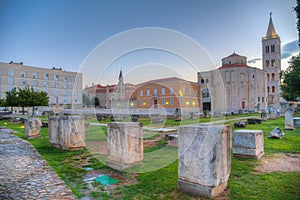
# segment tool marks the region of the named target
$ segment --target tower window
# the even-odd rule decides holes
[[[204,79],[201,79],[201,83],[204,83]]]
[[[266,67],[269,67],[270,63],[270,61],[268,60],[266,60]]]
[[[267,92],[270,93],[270,87],[268,85],[267,90]]]
[[[272,93],[275,93],[275,86],[272,86]]]
[[[273,73],[272,73],[272,80],[273,82],[275,78],[275,74]]]
[[[274,67],[275,65],[275,59],[272,59],[271,62],[271,67]]]
[[[275,51],[275,45],[271,45],[271,53],[274,53]]]
[[[269,46],[266,46],[265,49],[266,53],[269,53]]]
[[[269,74],[267,74],[267,79],[269,82]]]

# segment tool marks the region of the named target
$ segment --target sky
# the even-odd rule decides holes
[[[0,62],[22,62],[26,65],[49,68],[56,67],[71,71],[83,72],[84,86],[94,83],[109,84],[115,84],[122,68],[125,82],[138,83],[152,79],[175,76],[196,82],[197,71],[207,71],[221,66],[221,59],[235,52],[241,55],[247,56],[250,66],[261,68],[261,60],[262,53],[261,40],[266,34],[271,11],[275,29],[281,40],[282,62],[282,69],[286,68],[290,56],[298,52],[297,42],[296,15],[292,8],[296,5],[296,0],[187,0],[183,1],[175,0],[43,0],[0,0]]]

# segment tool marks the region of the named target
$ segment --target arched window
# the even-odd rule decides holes
[[[269,74],[267,74],[267,79],[269,82]]]
[[[273,73],[272,73],[272,80],[273,82],[275,78],[275,74]]]
[[[272,86],[272,93],[275,93],[275,86]]]
[[[267,92],[270,93],[270,87],[268,85],[267,90]]]
[[[270,61],[268,60],[266,60],[266,67],[269,67],[270,63]]]

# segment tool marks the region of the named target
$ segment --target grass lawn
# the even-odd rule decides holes
[[[77,197],[80,198],[87,195],[96,199],[193,199],[188,196],[177,191],[178,167],[177,160],[167,160],[176,156],[177,149],[173,147],[166,147],[163,142],[158,142],[157,146],[148,148],[144,150],[145,157],[143,165],[134,169],[136,171],[146,168],[150,170],[149,172],[136,174],[136,184],[120,185],[108,193],[103,190],[103,186],[99,186],[97,190],[90,190],[82,178],[86,174],[85,167],[92,167],[95,169],[109,169],[103,163],[91,156],[87,149],[72,152],[59,150],[51,147],[47,137],[48,128],[42,128],[42,137],[28,140],[39,152],[48,163],[65,182]],[[231,174],[228,183],[229,192],[228,199],[300,199],[300,192],[299,188],[300,182],[300,172],[275,172],[262,174],[256,173],[254,168],[261,163],[262,160],[238,158],[233,157],[231,165]],[[247,129],[259,129],[264,131],[265,157],[271,156],[275,153],[285,152],[290,153],[300,153],[300,127],[293,131],[284,130],[284,118],[278,118],[274,120],[269,120],[257,125],[248,125]],[[87,134],[87,140],[91,141],[96,140],[100,140],[105,141],[107,132],[106,127],[94,126],[90,126],[90,130]],[[267,138],[270,131],[277,126],[285,132],[285,136],[281,140],[271,139]],[[25,140],[24,136],[25,134],[21,124],[10,124],[8,121],[7,127],[18,131],[17,136]],[[125,178],[130,176],[131,172],[114,172]],[[157,137],[156,133],[144,132],[148,139],[152,137]],[[151,166],[155,169],[155,163],[164,166],[155,171],[151,171]],[[166,125],[171,126],[178,125],[173,121],[167,120]],[[187,120],[180,123],[188,124],[195,122],[192,120]],[[143,118],[144,125],[150,122]],[[4,121],[0,121],[0,126],[4,125]],[[200,119],[201,123],[208,119]],[[232,118],[234,116],[227,116],[226,119]],[[229,123],[232,127],[234,123]],[[238,129],[233,128],[233,131]]]

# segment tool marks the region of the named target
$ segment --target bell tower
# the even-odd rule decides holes
[[[280,82],[281,60],[281,43],[280,38],[276,33],[272,19],[272,12],[271,12],[267,31],[266,36],[262,38],[262,61],[263,69],[267,74],[266,80],[267,79],[268,107],[274,111],[278,110],[280,108],[279,104],[280,98],[281,89],[280,91]]]

